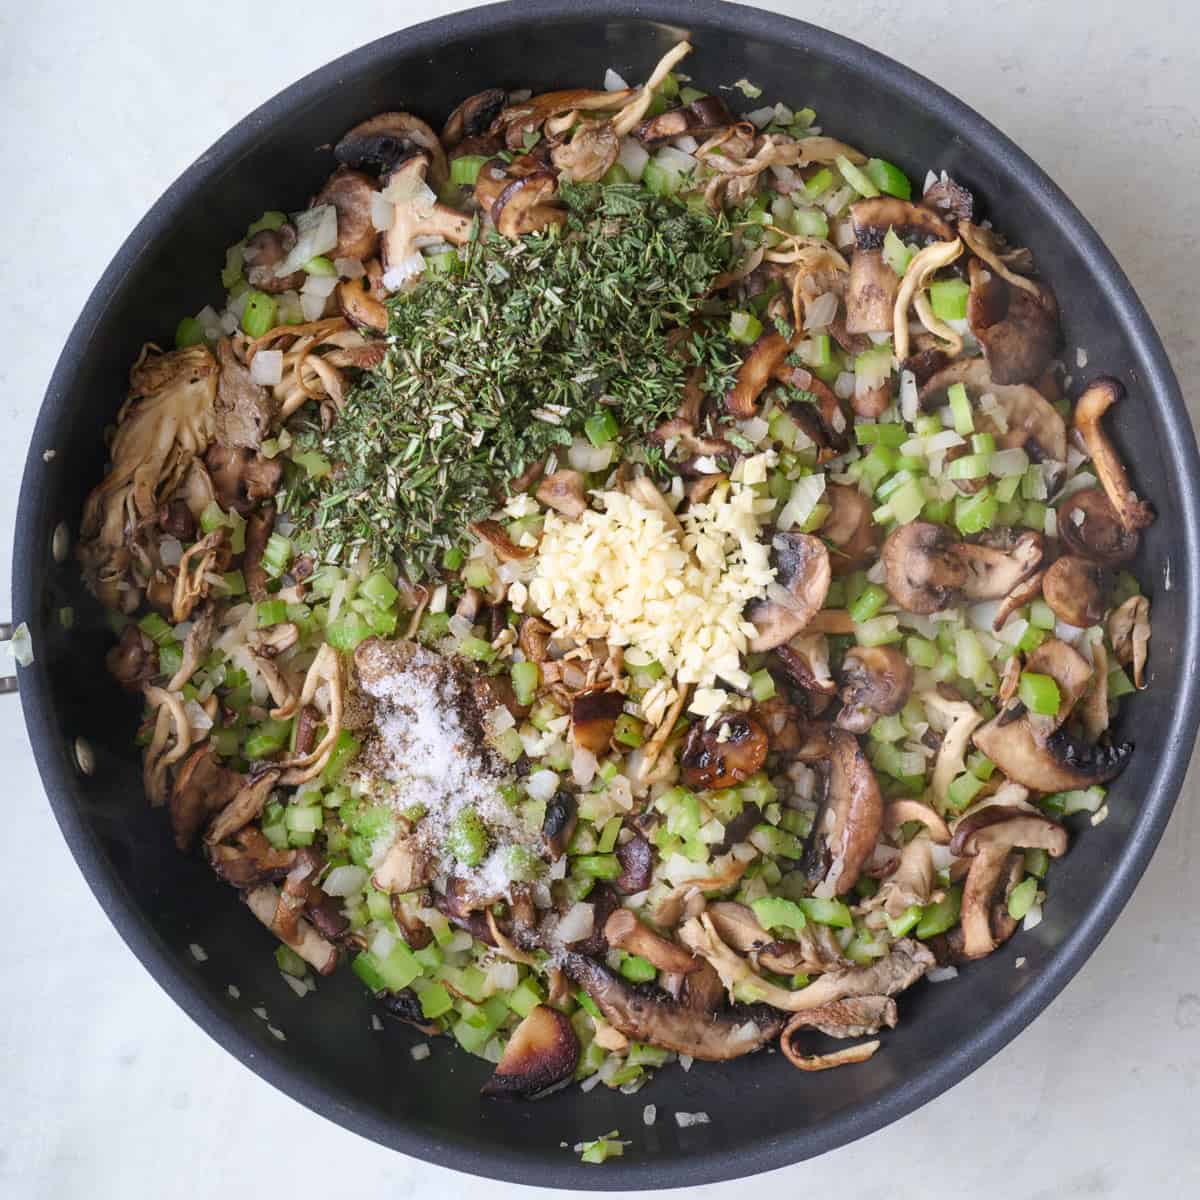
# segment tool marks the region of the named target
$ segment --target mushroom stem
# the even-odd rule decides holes
[[[1122,385],[1112,378],[1100,378],[1091,383],[1076,403],[1074,423],[1091,455],[1104,490],[1126,531],[1135,532],[1149,526],[1155,518],[1154,510],[1134,492],[1122,463],[1101,424],[1102,415],[1124,395]]]
[[[963,346],[962,337],[935,317],[924,296],[924,290],[933,274],[956,260],[962,254],[962,241],[956,237],[951,241],[935,242],[918,252],[910,263],[898,291],[893,312],[894,349],[897,359],[902,362],[909,357],[909,339],[908,312],[915,298],[918,316],[929,331],[947,341],[954,355],[960,353]]]
[[[604,935],[610,946],[641,956],[651,962],[658,970],[678,975],[687,975],[701,967],[701,961],[674,943],[663,937],[639,920],[630,909],[618,908],[609,917],[604,927]]]

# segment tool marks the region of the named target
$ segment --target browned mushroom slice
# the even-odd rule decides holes
[[[535,494],[538,501],[545,506],[553,509],[572,521],[580,519],[587,507],[584,486],[584,477],[579,471],[564,469],[545,477],[539,485]]]
[[[561,788],[552,799],[548,802],[542,828],[542,834],[547,854],[555,862],[565,853],[573,835],[577,824],[577,804],[574,796]]]
[[[545,662],[548,656],[548,648],[553,631],[551,626],[539,617],[527,616],[521,622],[519,631],[518,644],[526,658],[537,663]]]
[[[966,961],[986,957],[1003,940],[1015,930],[1015,921],[1005,928],[999,937],[995,918],[998,907],[1006,907],[1007,895],[1020,877],[1023,866],[1023,857],[1002,844],[991,844],[981,849],[972,859],[963,886],[960,921],[958,936],[947,939],[952,949],[952,957]]]
[[[678,975],[686,975],[698,969],[703,963],[682,947],[664,937],[639,920],[630,909],[618,908],[608,918],[604,926],[605,937],[610,947],[614,947],[645,958],[659,970]]]
[[[278,891],[273,885],[264,885],[253,888],[244,894],[243,899],[257,918],[283,940],[322,975],[331,974],[338,964],[338,948],[328,941],[306,920],[297,918],[294,932],[288,931],[288,937],[282,937],[277,917],[280,896]]]
[[[955,605],[960,599],[968,575],[966,562],[954,552],[956,545],[947,527],[926,522],[915,521],[897,527],[884,542],[882,556],[886,571],[886,588],[893,601],[903,609],[916,614],[930,614]]]
[[[425,154],[430,162],[430,184],[435,192],[440,192],[448,180],[449,174],[445,152],[435,133],[424,121],[412,114],[401,112],[385,112],[360,123],[343,136],[333,149],[338,161],[350,167],[385,175],[415,155]]]
[[[383,991],[376,993],[376,1001],[389,1016],[415,1028],[428,1036],[435,1036],[441,1032],[440,1027],[436,1021],[431,1022],[424,1016],[419,997],[410,987],[395,992]]]
[[[865,249],[881,249],[890,228],[904,241],[915,241],[922,244],[952,241],[955,232],[937,213],[926,207],[893,197],[883,196],[856,201],[850,210],[858,247]]]
[[[1154,510],[1134,492],[1124,468],[1100,421],[1108,409],[1122,397],[1125,391],[1119,382],[1110,378],[1100,378],[1091,383],[1075,404],[1074,423],[1092,457],[1102,486],[1122,525],[1128,532],[1135,532],[1147,527],[1154,521]]]
[[[777,332],[771,331],[760,336],[747,352],[737,373],[735,383],[726,396],[726,408],[736,419],[745,420],[757,415],[759,397],[790,350],[789,341]]]
[[[1107,572],[1103,567],[1082,557],[1063,555],[1045,571],[1041,587],[1046,602],[1061,621],[1076,627],[1087,627],[1098,623],[1104,615],[1109,582]]]
[[[807,853],[809,863],[819,881],[817,893],[824,896],[840,895],[854,886],[881,833],[883,817],[882,795],[874,772],[855,736],[841,729],[834,729],[830,735],[831,749],[826,797],[814,825]]]
[[[513,541],[500,523],[490,518],[471,523],[470,529],[481,539],[488,542],[501,562],[524,561],[532,556],[534,550],[529,547],[519,546]]]
[[[211,478],[218,502],[225,510],[233,509],[244,517],[260,502],[273,498],[282,478],[283,467],[281,460],[267,460],[248,447],[228,447],[214,441],[205,455],[205,465]]]
[[[920,390],[920,402],[927,407],[933,397],[939,396],[955,383],[962,383],[975,400],[990,393],[1004,414],[1007,428],[1001,430],[984,411],[976,414],[977,430],[994,433],[998,446],[1005,448],[1025,448],[1033,458],[1065,462],[1067,457],[1066,428],[1062,417],[1037,389],[1025,384],[1002,384],[994,379],[984,358],[976,357],[955,361],[931,377]]]
[[[207,856],[214,871],[223,881],[240,889],[276,882],[285,878],[293,863],[297,852],[293,850],[278,850],[271,846],[257,826],[248,826],[235,836],[233,845],[215,845],[206,847]]]
[[[1003,550],[996,547],[973,543],[958,543],[953,552],[966,566],[966,575],[962,588],[964,596],[971,600],[993,600],[1005,597],[1038,570],[1044,555],[1044,543],[1041,535],[1033,531],[1028,531],[1018,536],[1008,549]]]
[[[970,286],[966,316],[972,333],[980,344],[994,380],[1001,384],[1022,384],[1036,381],[1053,359],[1059,339],[1057,303],[1049,288],[1029,280],[1030,289],[1011,285],[976,257],[967,264]]]
[[[249,370],[236,354],[229,338],[222,338],[217,345],[217,357],[221,366],[214,406],[215,430],[218,441],[225,446],[258,449],[269,430],[278,409],[269,390],[255,383]]]
[[[245,547],[242,568],[249,596],[256,602],[267,599],[269,577],[262,563],[262,557],[274,527],[275,513],[274,506],[268,504],[250,514],[247,519],[245,534]]]
[[[1112,613],[1108,622],[1109,638],[1118,662],[1123,666],[1132,666],[1134,684],[1139,690],[1145,687],[1144,670],[1151,631],[1149,616],[1150,608],[1149,601],[1143,596],[1138,595],[1129,598]]]
[[[1032,790],[1053,792],[1084,788],[1109,781],[1119,775],[1133,750],[1130,743],[1103,747],[1087,745],[1073,738],[1065,728],[1060,728],[1043,741],[1039,741],[1028,718],[1010,708],[1003,711],[974,733],[975,746],[990,758],[1007,778]]]
[[[768,745],[766,733],[756,721],[740,713],[721,718],[710,727],[703,723],[692,725],[680,759],[684,784],[692,789],[721,789],[735,786],[760,770],[766,758]]]
[[[571,182],[595,182],[600,180],[615,163],[620,149],[620,140],[608,122],[588,124],[577,130],[568,142],[556,146],[551,153],[551,160],[562,176]]]
[[[846,331],[851,334],[891,331],[894,309],[900,282],[899,277],[877,249],[864,249],[860,246],[852,257],[846,295]]]
[[[834,722],[841,728],[854,733],[865,733],[879,716],[892,715],[902,709],[912,691],[913,675],[912,668],[904,654],[892,646],[865,647],[857,646],[850,649],[844,657],[840,673],[842,684],[840,694],[843,707]]]
[[[700,98],[687,105],[667,111],[645,121],[636,131],[635,136],[646,145],[657,145],[683,135],[690,135],[700,139],[737,123],[738,118],[733,115],[720,97],[709,95]]]
[[[798,1069],[809,1072],[823,1071],[843,1066],[861,1063],[870,1059],[880,1047],[880,1041],[874,1040],[828,1053],[808,1056],[799,1053],[793,1040],[789,1039],[781,1042],[783,1053],[790,1063]]]
[[[856,996],[833,1002],[822,1007],[795,1014],[789,1021],[781,1037],[781,1048],[785,1049],[791,1038],[800,1031],[813,1030],[835,1038],[850,1038],[872,1036],[882,1028],[895,1028],[898,1017],[895,1000],[886,996]]]
[[[698,1011],[682,1004],[658,988],[632,988],[602,964],[575,952],[562,955],[562,968],[578,986],[583,987],[605,1018],[617,1030],[631,1040],[655,1045],[705,1061],[725,1061],[753,1053],[778,1035],[785,1017],[766,1005],[736,1005],[716,1012]]]
[[[482,1088],[481,1095],[492,1098],[520,1098],[532,1096],[570,1078],[578,1065],[579,1043],[568,1017],[544,1004],[532,1009],[513,1032],[491,1078]]]
[[[1030,575],[1005,596],[997,610],[993,622],[993,629],[998,632],[1006,623],[1013,612],[1036,599],[1040,595],[1045,571],[1039,570]]]
[[[296,229],[291,223],[285,223],[277,230],[263,229],[250,236],[243,247],[243,262],[247,281],[252,288],[272,294],[278,294],[291,290],[299,289],[304,283],[306,276],[302,270],[283,275],[276,274],[276,270],[285,260],[296,242]]]
[[[375,255],[379,239],[379,233],[372,220],[372,203],[378,188],[377,181],[368,174],[342,166],[333,174],[313,202],[313,207],[329,204],[335,208],[337,215],[337,243],[331,254],[337,258],[356,259],[364,262]]]
[[[558,115],[574,111],[583,112],[609,112],[622,108],[636,93],[636,89],[627,89],[611,92],[582,89],[569,89],[540,94],[520,103],[511,103],[497,116],[491,128],[491,132],[503,135],[507,149],[515,151],[523,149],[525,134],[540,130],[547,120]]]
[[[618,845],[615,851],[622,873],[613,881],[616,889],[624,895],[634,895],[647,889],[650,885],[653,871],[654,851],[649,841],[640,834],[636,834],[627,841]]]
[[[830,674],[828,641],[822,634],[811,634],[807,631],[775,649],[774,654],[789,677],[801,688],[807,692],[833,697],[837,690],[837,684]]]
[[[1139,532],[1126,529],[1105,493],[1100,488],[1088,488],[1073,493],[1058,509],[1057,530],[1059,539],[1071,553],[1107,566],[1116,566],[1131,560],[1136,554],[1139,542]]]
[[[567,218],[566,211],[552,204],[557,186],[555,175],[549,172],[529,175],[513,180],[502,191],[492,207],[492,217],[498,232],[513,241],[524,235],[540,232],[550,227],[564,225]]]
[[[1026,658],[1025,671],[1047,675],[1054,679],[1059,690],[1060,702],[1058,711],[1055,715],[1029,713],[1026,717],[1036,739],[1043,740],[1065,723],[1076,705],[1087,689],[1092,673],[1091,665],[1080,653],[1067,643],[1056,638],[1048,638]]]
[[[447,119],[441,133],[442,144],[448,149],[456,146],[466,138],[480,137],[488,132],[506,105],[507,93],[501,88],[491,88],[470,96],[456,107]]]
[[[576,696],[572,702],[571,727],[572,738],[576,746],[598,755],[607,751],[617,719],[623,711],[624,697],[615,691],[592,690]]]
[[[169,811],[176,844],[179,850],[187,852],[204,822],[232,801],[242,786],[244,777],[221,764],[209,740],[190,753],[179,766],[169,801]]]
[[[831,583],[830,555],[820,538],[800,533],[780,533],[772,539],[772,556],[775,560],[776,578],[768,587],[765,599],[752,601],[746,608],[746,616],[758,630],[749,647],[752,652],[763,652],[781,645],[803,630],[822,607]]]
[[[280,772],[274,769],[270,769],[253,778],[245,780],[231,802],[224,806],[205,833],[205,840],[211,844],[217,844],[227,839],[259,816],[279,778]]]
[[[337,297],[340,310],[350,323],[358,329],[372,332],[386,333],[388,325],[388,315],[385,306],[367,290],[362,280],[344,280],[337,287]]]
[[[884,831],[895,838],[903,825],[912,822],[924,824],[932,841],[943,846],[951,841],[951,834],[944,820],[933,808],[919,800],[908,798],[900,798],[889,803],[884,813]]]
[[[836,578],[863,568],[875,558],[880,540],[880,527],[872,520],[873,502],[854,485],[828,484],[821,500],[829,505],[831,510],[819,530],[819,536],[830,545],[831,574]]]
[[[925,190],[921,202],[922,206],[930,208],[949,222],[973,220],[974,198],[970,191],[943,173],[942,177],[934,182]]]
[[[106,667],[122,687],[128,690],[140,692],[145,684],[159,674],[158,649],[154,642],[133,623],[124,628],[117,644],[110,649],[106,656]]]

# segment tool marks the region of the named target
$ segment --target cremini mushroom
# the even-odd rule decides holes
[[[981,407],[975,414],[976,431],[993,433],[1000,448],[1024,448],[1035,461],[1048,460],[1064,464],[1067,457],[1066,428],[1062,417],[1035,387],[1023,384],[1002,384],[993,378],[987,363],[981,356],[958,360],[931,376],[920,390],[920,400],[923,406],[955,383],[962,383],[971,397],[977,400],[989,395],[994,398],[997,408],[1003,415],[1003,427]]]
[[[853,887],[878,840],[882,828],[883,810],[882,797],[874,771],[854,736],[841,728],[830,732],[829,772],[825,797],[814,824],[807,853],[811,867],[819,881],[813,893],[824,898],[840,895]]]
[[[967,318],[971,332],[981,347],[995,381],[1001,384],[1031,383],[1039,379],[1053,359],[1059,338],[1057,303],[1049,288],[1024,277],[1008,273],[1008,280],[977,258],[972,258],[968,265],[969,288]],[[959,235],[971,245],[966,230],[973,228],[968,222],[959,222]]]
[[[233,510],[246,517],[256,505],[272,498],[282,478],[282,461],[265,459],[250,447],[228,447],[215,441],[204,456],[204,464],[210,476],[217,501],[226,510]]]
[[[697,723],[691,727],[680,759],[683,783],[693,789],[721,789],[735,786],[760,770],[766,758],[768,746],[767,734],[754,719],[742,713],[722,717],[713,724]]]
[[[773,1039],[785,1024],[783,1016],[765,1004],[737,1005],[714,1012],[694,1009],[658,989],[633,988],[605,966],[578,953],[565,953],[560,960],[563,969],[576,985],[583,988],[609,1023],[631,1041],[648,1043],[706,1061],[726,1061],[754,1052]]]
[[[364,263],[375,256],[379,242],[379,232],[375,227],[372,217],[375,197],[379,189],[377,181],[367,173],[342,166],[331,176],[313,202],[313,207],[332,205],[337,213],[337,244],[330,253],[334,258],[359,260]]]
[[[943,172],[941,176],[933,181],[925,191],[920,204],[932,209],[949,222],[972,221],[974,208],[974,197],[970,191]]]
[[[279,780],[280,771],[269,769],[243,781],[235,796],[219,812],[205,832],[205,840],[209,845],[221,843],[259,817],[272,791]]]
[[[880,539],[880,526],[872,520],[873,504],[855,485],[827,484],[821,500],[830,506],[830,511],[819,529],[819,536],[828,544],[832,577],[838,578],[864,568],[877,556]]]
[[[726,395],[726,408],[733,417],[739,420],[746,420],[757,415],[759,397],[790,350],[789,341],[776,331],[772,330],[761,335],[747,352],[738,370],[734,385]]]
[[[702,966],[702,960],[696,959],[687,950],[659,934],[637,918],[633,912],[625,908],[617,908],[608,918],[604,925],[604,934],[609,946],[643,957],[653,964],[658,970],[677,975],[686,975]]]
[[[451,113],[444,124],[441,134],[441,142],[448,150],[456,146],[466,138],[475,138],[487,134],[507,104],[507,93],[501,88],[490,88],[469,97],[460,103]]]
[[[913,676],[912,668],[904,653],[891,646],[855,646],[846,652],[840,671],[841,689],[839,694],[843,707],[836,720],[837,726],[855,733],[865,733],[878,717],[897,713],[905,704],[912,690]]]
[[[670,109],[646,120],[635,130],[635,135],[643,144],[653,146],[687,135],[698,138],[705,137],[735,124],[738,120],[719,96],[708,95],[676,108]]]
[[[384,281],[390,287],[418,272],[422,264],[413,260],[419,253],[419,239],[436,238],[454,245],[464,245],[469,239],[472,222],[468,215],[438,202],[426,203],[421,197],[420,189],[424,182],[428,161],[423,157],[415,157],[402,164],[393,175],[387,190],[395,188],[405,198],[395,203],[393,221],[382,237],[382,255],[386,269]]]
[[[286,221],[277,229],[262,229],[247,238],[242,251],[246,280],[250,287],[271,294],[279,294],[302,287],[306,278],[305,272],[299,270],[282,275],[277,275],[276,270],[285,260],[293,248],[297,238],[295,226]]]
[[[219,878],[230,885],[242,889],[280,881],[285,878],[297,854],[295,849],[276,849],[270,844],[257,826],[248,826],[235,835],[232,844],[206,845],[205,850],[210,865]]]
[[[1144,672],[1151,630],[1149,614],[1151,605],[1145,596],[1136,595],[1123,602],[1110,616],[1108,622],[1108,634],[1117,661],[1123,666],[1132,666],[1134,686],[1142,690],[1146,685]]]
[[[1108,578],[1106,570],[1098,564],[1074,555],[1063,555],[1047,568],[1040,587],[1045,600],[1059,620],[1076,627],[1085,627],[1097,624],[1103,617],[1107,607]]]
[[[929,614],[955,605],[959,600],[967,575],[966,562],[953,552],[956,545],[949,530],[941,525],[919,521],[897,526],[883,544],[882,557],[886,570],[886,588],[893,601],[903,609],[916,614]]]
[[[1099,488],[1087,488],[1075,492],[1058,507],[1057,530],[1059,539],[1071,553],[1106,566],[1116,566],[1131,560],[1136,554],[1140,538],[1137,531],[1126,529],[1104,491]]]
[[[943,818],[931,807],[922,801],[911,798],[900,798],[890,802],[885,809],[883,829],[888,835],[894,838],[898,835],[903,825],[914,822],[924,825],[932,841],[940,845],[949,844],[951,837],[950,832]]]
[[[571,735],[574,745],[597,755],[607,751],[617,719],[623,711],[624,697],[618,692],[592,688],[574,697],[571,713]]]
[[[555,1008],[538,1004],[526,1015],[509,1038],[492,1077],[483,1085],[481,1096],[493,1098],[520,1098],[532,1096],[571,1078],[578,1063],[580,1048],[578,1039],[569,1019]]]
[[[323,937],[309,921],[303,918],[297,918],[294,930],[287,930],[288,936],[284,937],[277,915],[280,904],[280,892],[274,885],[266,884],[249,889],[242,897],[253,914],[265,925],[322,975],[330,975],[336,967],[339,957],[337,947]]]
[[[439,193],[448,181],[449,173],[445,152],[435,133],[424,121],[412,114],[403,112],[385,112],[360,123],[347,132],[333,149],[339,162],[357,170],[368,170],[380,175],[388,175],[417,156],[428,157],[430,185]]]
[[[1122,385],[1113,378],[1100,378],[1091,383],[1077,401],[1074,412],[1074,424],[1090,453],[1102,486],[1124,529],[1132,533],[1148,527],[1155,518],[1154,510],[1134,492],[1124,468],[1101,422],[1103,415],[1125,394]]]
[[[774,654],[783,668],[796,685],[805,691],[831,697],[837,692],[837,684],[830,673],[828,641],[824,635],[806,630],[775,649]]]
[[[587,509],[584,478],[581,472],[570,469],[563,469],[544,477],[534,493],[541,504],[558,512],[569,520],[578,520]]]
[[[802,631],[823,605],[831,580],[830,556],[823,542],[812,535],[791,532],[776,534],[772,541],[772,555],[776,569],[776,579],[768,586],[765,599],[752,601],[747,607],[746,616],[754,625],[758,633],[749,642],[752,653],[774,649]]]

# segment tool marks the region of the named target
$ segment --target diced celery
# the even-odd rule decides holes
[[[851,928],[853,924],[852,916],[847,906],[841,900],[806,897],[796,902],[807,919],[815,923],[840,928]]]
[[[935,280],[930,286],[930,300],[935,316],[945,321],[965,319],[967,313],[967,300],[969,289],[967,283],[959,279]]]
[[[1022,920],[1036,900],[1038,889],[1038,881],[1032,877],[1027,877],[1012,890],[1008,900],[1008,913],[1015,920]]]
[[[751,906],[760,923],[767,929],[778,928],[787,928],[797,931],[804,928],[807,922],[803,909],[796,902],[780,897],[767,896],[752,901]]]
[[[925,907],[923,914],[915,930],[916,936],[923,939],[932,937],[946,932],[958,922],[961,908],[962,890],[961,885],[954,885],[946,891],[943,899]]]
[[[969,398],[964,385],[960,383],[955,383],[948,388],[947,395],[953,418],[954,428],[959,435],[965,437],[974,432],[974,422]]]
[[[1060,691],[1057,683],[1051,675],[1029,672],[1021,672],[1018,690],[1019,698],[1031,712],[1041,715],[1053,716],[1058,713],[1061,703]]]
[[[860,168],[851,163],[845,155],[837,155],[836,164],[844,180],[860,195],[867,198],[876,197],[880,194],[879,189],[867,174]]]

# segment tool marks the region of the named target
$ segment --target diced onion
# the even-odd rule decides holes
[[[768,106],[754,110],[746,114],[746,119],[753,123],[759,129],[763,128],[772,122],[775,116],[775,106]]]
[[[855,393],[855,377],[853,373],[844,371],[839,373],[835,380],[833,389],[838,399],[849,400]]]
[[[811,303],[806,306],[805,315],[805,331],[825,328],[836,318],[839,302],[838,296],[832,292],[825,292],[815,298]]]
[[[699,148],[699,143],[695,138],[688,134],[684,134],[675,138],[672,143],[676,148],[690,155],[694,155],[695,151]]]
[[[587,787],[595,777],[598,767],[597,755],[583,747],[575,746],[572,757],[572,777],[575,784],[580,787]]]
[[[336,276],[326,276],[309,274],[301,290],[301,295],[312,295],[324,298],[329,296],[339,284]]]
[[[919,412],[919,397],[915,374],[909,370],[902,370],[900,376],[900,400],[901,414],[904,420],[909,423],[915,422]]]
[[[322,885],[322,889],[330,896],[341,897],[351,896],[362,890],[368,880],[368,871],[363,867],[351,865],[343,865],[332,868]]]
[[[328,297],[316,295],[311,293],[302,293],[300,297],[300,305],[302,313],[306,321],[314,321],[320,319],[324,312]]]
[[[611,92],[627,90],[629,86],[622,76],[618,74],[614,69],[608,68],[605,73],[603,86],[605,91]]]
[[[931,982],[935,983],[952,980],[958,976],[958,969],[953,966],[935,966],[926,972],[925,978]]]
[[[395,219],[395,205],[380,193],[373,193],[370,202],[370,211],[371,223],[375,229],[382,232],[391,228]]]
[[[548,801],[554,796],[558,789],[559,783],[559,777],[555,772],[547,769],[543,769],[531,773],[526,781],[526,791],[532,799]]]
[[[283,353],[279,350],[259,350],[252,361],[250,371],[252,380],[257,384],[264,386],[273,386],[279,384],[282,379]]]
[[[817,472],[811,475],[802,477],[793,484],[791,495],[778,516],[777,525],[780,530],[786,530],[807,521],[824,492],[826,482],[824,473]]]
[[[606,469],[611,463],[614,451],[613,445],[597,447],[582,439],[574,439],[567,455],[569,464],[575,470],[585,472],[598,472]]]
[[[635,138],[627,137],[621,140],[617,161],[629,174],[633,180],[640,181],[650,155]]]
[[[500,961],[492,964],[487,970],[487,985],[493,993],[509,991],[518,986],[519,980],[518,965],[514,962]]]
[[[661,148],[656,155],[656,162],[666,170],[677,175],[682,175],[695,170],[698,166],[698,160],[691,155],[668,145]]]
[[[276,277],[283,277],[300,269],[314,257],[325,254],[336,247],[338,238],[337,210],[331,203],[312,208],[298,214],[294,222],[297,233],[296,243],[285,259],[275,270]]]
[[[425,269],[425,257],[418,251],[389,266],[382,279],[383,285],[388,291],[397,291],[410,280],[420,275]]]
[[[994,452],[991,457],[990,470],[993,475],[999,478],[1021,475],[1025,472],[1029,464],[1029,457],[1024,449],[1017,447]]]
[[[964,439],[955,430],[944,430],[943,432],[929,436],[925,440],[925,454],[943,453],[947,450],[956,446],[964,444]]]
[[[34,661],[32,638],[26,622],[21,622],[13,631],[9,644],[9,648],[15,661],[22,667],[29,667]]]
[[[376,959],[386,959],[396,944],[396,937],[387,928],[380,928],[369,943],[369,951]]]
[[[590,936],[594,929],[595,913],[592,905],[582,901],[574,904],[559,921],[554,931],[556,938],[564,944],[574,943]]]
[[[783,186],[783,190],[790,191],[794,190],[800,185],[801,181],[795,170],[788,166],[780,164],[770,164],[770,170],[775,179]]]

